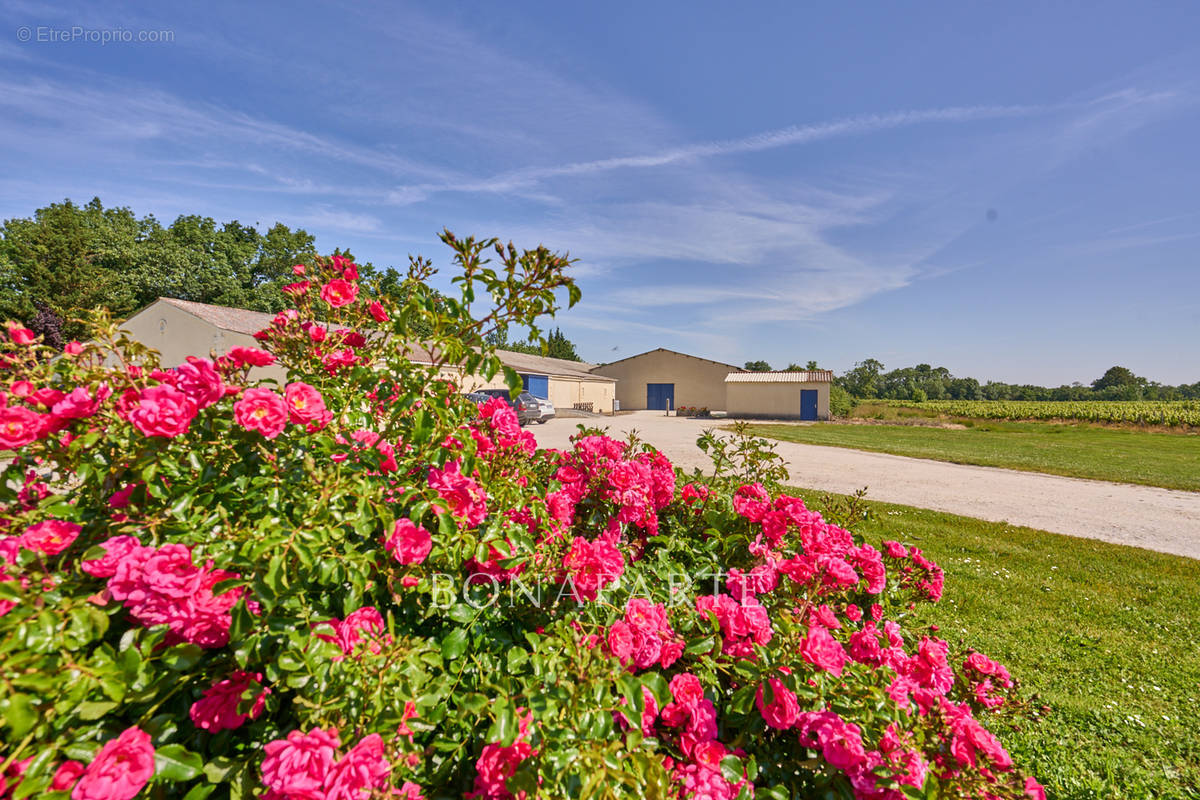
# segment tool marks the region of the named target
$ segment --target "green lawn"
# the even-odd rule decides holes
[[[940,635],[953,643],[960,640],[1005,663],[1022,685],[1052,709],[1048,719],[1020,730],[998,731],[1018,763],[1027,766],[1046,785],[1049,797],[1064,800],[1140,798],[1200,798],[1200,561],[898,505],[869,502],[870,518],[855,528],[873,542],[892,537],[920,547],[946,570],[945,594],[940,604],[922,607],[912,625],[938,624]],[[820,510],[819,493],[801,490],[800,495]]]
[[[1200,435],[1161,433],[1037,422],[974,421],[967,429],[949,429],[912,425],[870,425],[840,424],[791,425],[767,424],[750,426],[750,433],[779,440],[842,447],[938,460],[1196,491],[1200,491]]]

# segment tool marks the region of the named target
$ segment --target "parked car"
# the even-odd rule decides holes
[[[483,389],[476,393],[492,397],[502,397],[510,404],[517,413],[519,424],[523,426],[540,419],[542,413],[538,405],[538,399],[528,392],[522,391],[515,400],[511,398],[509,391],[505,389]]]
[[[546,421],[555,417],[555,407],[548,399],[540,398],[535,398],[538,405],[540,414],[537,420],[538,424],[544,424]]]
[[[464,395],[468,400],[474,402],[477,406],[487,402],[492,396],[482,392],[472,392]]]

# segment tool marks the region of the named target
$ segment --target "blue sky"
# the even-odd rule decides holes
[[[324,251],[347,246],[362,260],[401,267],[411,252],[445,261],[435,233],[442,228],[570,250],[585,300],[557,321],[588,360],[608,361],[661,346],[734,363],[763,357],[777,367],[813,359],[839,372],[870,356],[894,367],[926,362],[985,379],[1048,383],[1090,382],[1115,362],[1168,384],[1200,380],[1200,6],[1195,3],[987,4],[611,3],[273,4],[46,4],[0,1],[0,217],[25,216],[49,202],[93,197],[168,220],[181,213],[307,228]],[[172,30],[173,43],[38,42],[45,29]]]

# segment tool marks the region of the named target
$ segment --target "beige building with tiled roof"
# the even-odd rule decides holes
[[[594,368],[593,373],[617,379],[617,399],[622,410],[673,410],[685,407],[726,412],[732,417],[818,420],[829,418],[829,395],[833,372],[821,370],[802,372],[750,372],[736,366],[663,348],[653,350]]]
[[[273,314],[168,298],[160,298],[128,319],[120,326],[134,339],[159,351],[164,366],[170,367],[184,362],[188,356],[222,355],[235,346],[260,346],[252,335],[270,325]],[[537,396],[549,399],[558,408],[578,408],[609,414],[613,412],[616,380],[590,371],[596,365],[502,350],[498,352],[502,362],[521,375],[526,389]],[[504,387],[503,377],[499,376],[489,383],[478,377],[465,380],[464,390]],[[283,370],[276,366],[255,369],[255,377],[283,379]],[[417,363],[431,363],[431,355],[419,346],[412,346],[414,350],[410,357]]]

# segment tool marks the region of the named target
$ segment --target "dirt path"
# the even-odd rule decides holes
[[[1200,559],[1200,493],[1072,478],[988,467],[963,465],[833,447],[777,442],[777,451],[786,459],[793,485],[847,494],[868,485],[870,499],[907,505],[1181,555]],[[595,421],[619,439],[633,429],[684,469],[707,468],[712,464],[694,443],[701,430],[721,423],[665,417],[655,412],[637,412]],[[581,419],[556,419],[531,428],[541,446],[565,448]]]

